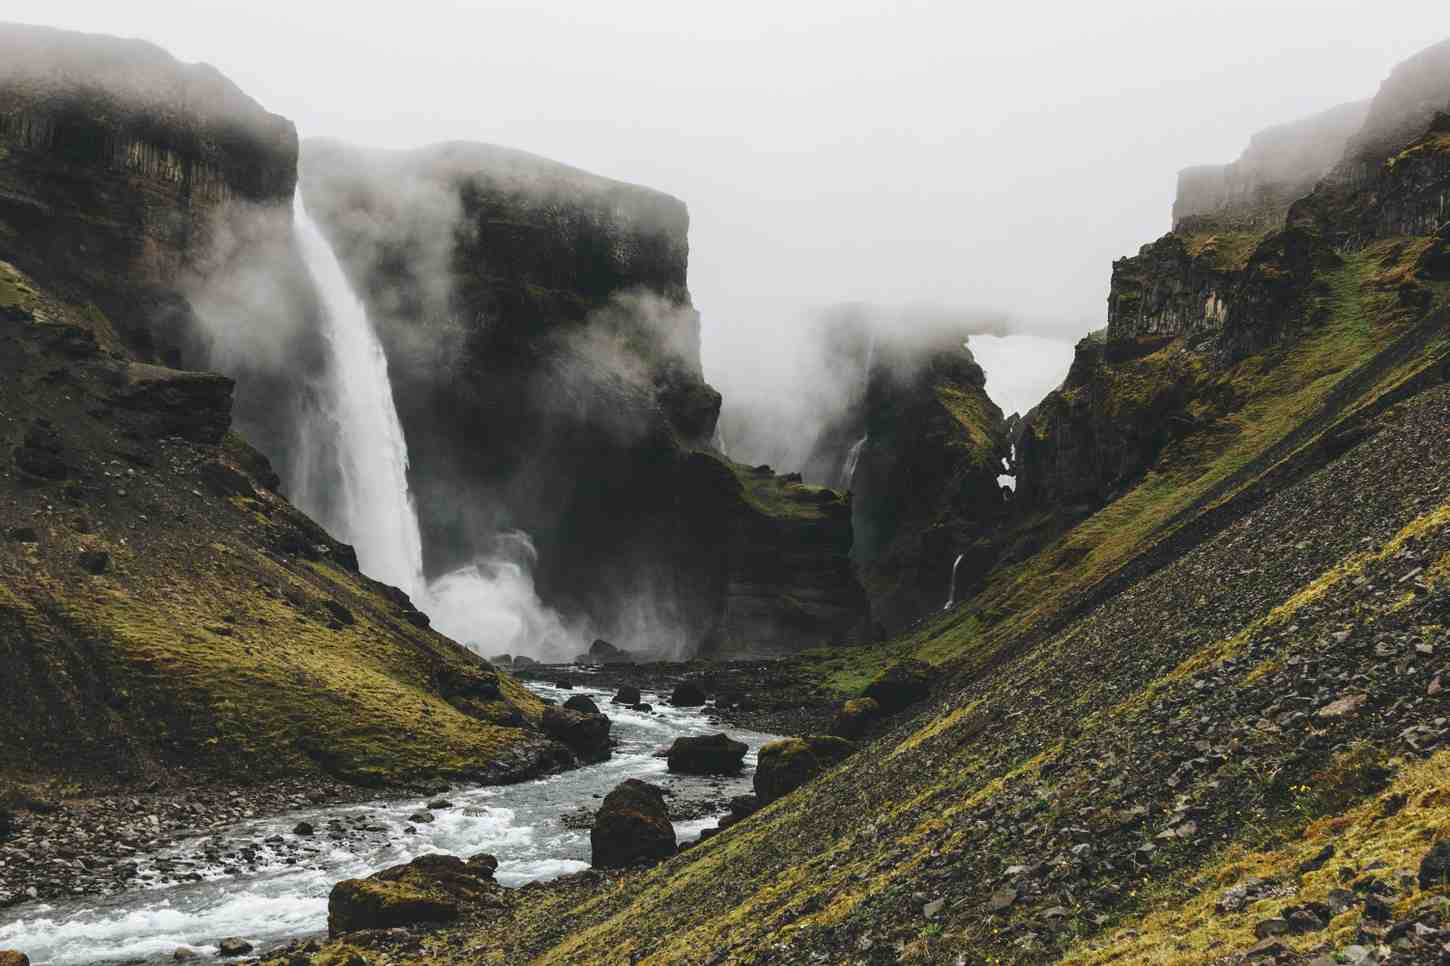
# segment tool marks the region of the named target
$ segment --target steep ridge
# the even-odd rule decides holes
[[[485,557],[501,531],[526,530],[539,550],[535,576],[540,595],[572,620],[626,648],[678,656],[721,647],[744,652],[808,646],[838,638],[860,615],[859,590],[848,568],[813,563],[817,546],[850,545],[849,523],[841,514],[823,517],[808,535],[793,525],[789,507],[779,520],[722,532],[743,506],[728,484],[736,475],[711,447],[721,399],[700,375],[698,319],[686,287],[688,213],[678,200],[517,151],[457,142],[405,153],[372,152],[328,141],[304,145],[303,192],[363,293],[383,339],[410,454],[429,574]],[[777,560],[742,577],[738,560]],[[754,503],[754,517],[772,514],[770,500]]]
[[[894,640],[799,661],[847,694],[881,667],[908,656],[938,665],[934,699],[829,773],[646,874],[573,877],[414,942],[419,960],[571,962],[1303,962],[1337,954],[1346,961],[1438,962],[1443,941],[1444,846],[1450,772],[1443,680],[1450,611],[1450,280],[1442,272],[1450,236],[1433,207],[1442,148],[1433,110],[1415,133],[1307,224],[1292,213],[1225,276],[1231,296],[1225,318],[1197,330],[1186,320],[1141,333],[1130,315],[1083,345],[1068,384],[1026,420],[1018,437],[1021,539],[970,601]],[[1390,192],[1405,150],[1424,173]],[[398,947],[381,936],[356,947],[371,956]],[[1304,205],[1338,185],[1331,171]],[[1399,129],[1372,111],[1365,129]],[[1385,220],[1384,203],[1413,213]]]
[[[276,340],[272,351],[307,358],[309,310],[316,302],[301,262],[288,257],[297,143],[292,123],[266,112],[210,67],[181,64],[151,44],[6,24],[0,27],[0,433],[0,649],[7,672],[0,785],[16,781],[68,789],[219,780],[243,784],[285,776],[331,776],[371,785],[455,775],[498,781],[538,772],[565,759],[533,724],[542,709],[527,692],[436,632],[399,592],[359,575],[355,555],[278,495],[279,473],[231,428],[234,406],[246,416],[237,427],[275,453],[289,448],[265,426],[306,395],[305,381],[273,384],[243,364],[230,369],[240,380],[178,368],[211,357],[218,343]],[[267,310],[203,318],[229,288],[269,304]]]

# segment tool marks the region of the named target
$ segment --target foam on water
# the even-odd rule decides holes
[[[163,960],[181,946],[211,954],[220,939],[239,935],[261,948],[325,932],[327,897],[334,883],[434,852],[466,857],[486,851],[499,857],[498,882],[511,887],[588,868],[589,831],[564,826],[560,817],[581,805],[596,809],[602,796],[627,777],[667,783],[679,794],[694,791],[724,798],[748,791],[759,747],[775,736],[730,730],[750,747],[742,777],[725,780],[667,775],[667,764],[654,753],[678,736],[718,731],[700,711],[661,706],[653,715],[606,703],[610,693],[584,687],[568,692],[538,684],[533,689],[555,700],[574,693],[592,696],[610,716],[619,745],[608,762],[517,785],[456,790],[445,795],[454,807],[434,811],[433,823],[412,823],[408,817],[427,806],[427,799],[394,800],[300,810],[177,843],[165,852],[178,858],[195,855],[203,844],[218,837],[256,840],[288,834],[299,821],[312,822],[320,831],[310,842],[318,851],[303,863],[288,866],[280,856],[237,875],[216,866],[198,870],[204,881],[140,888],[112,898],[20,906],[0,914],[0,947],[24,950],[36,965],[68,966],[123,960]],[[362,818],[380,830],[358,849],[341,848],[324,837],[327,821]],[[679,841],[693,839],[716,818],[676,822]]]

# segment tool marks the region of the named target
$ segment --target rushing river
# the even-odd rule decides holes
[[[220,938],[243,937],[262,951],[286,941],[325,933],[327,897],[334,883],[434,852],[466,857],[486,851],[499,857],[498,881],[511,887],[587,868],[590,850],[588,829],[567,828],[561,817],[583,806],[592,810],[617,783],[631,777],[652,781],[673,792],[675,800],[716,800],[749,791],[758,748],[775,736],[725,729],[750,747],[741,776],[725,779],[670,775],[656,751],[680,736],[719,731],[701,711],[660,706],[652,715],[605,704],[609,695],[582,686],[568,692],[537,684],[539,694],[556,699],[580,693],[593,697],[613,721],[612,734],[619,741],[611,761],[512,786],[456,789],[444,795],[452,807],[433,810],[433,823],[409,821],[430,799],[382,800],[350,805],[322,806],[249,821],[199,838],[175,843],[165,851],[202,881],[142,888],[104,899],[28,904],[0,913],[0,947],[27,952],[35,966],[166,959],[183,946],[202,954],[213,954]],[[221,863],[185,866],[219,839],[229,844],[252,843],[260,857],[255,866],[228,872]],[[676,823],[677,836],[684,842],[715,822],[712,818]],[[329,823],[338,823],[350,833],[346,845],[329,838]],[[303,821],[316,825],[317,835],[301,839],[291,831]],[[280,838],[288,851],[268,850],[262,843]],[[663,696],[645,694],[646,701],[663,701]]]

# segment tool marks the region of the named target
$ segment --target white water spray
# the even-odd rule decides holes
[[[942,610],[949,610],[955,605],[956,601],[955,595],[958,569],[965,555],[960,553],[955,560],[951,572],[951,576],[949,588],[949,596]]]
[[[343,492],[334,524],[356,549],[361,568],[374,578],[392,584],[416,596],[423,584],[421,536],[407,481],[407,447],[394,402],[384,352],[361,301],[353,291],[331,247],[303,205],[299,191],[294,203],[295,226],[301,251],[324,304],[328,322],[324,331],[331,377],[327,391],[330,422],[336,434]]]
[[[841,483],[842,489],[851,489],[862,452],[869,439],[869,434],[860,438],[849,450],[843,465]]]
[[[352,289],[340,263],[315,221],[308,215],[299,192],[294,202],[295,225],[302,254],[324,304],[329,381],[324,389],[325,429],[334,436],[342,494],[327,522],[337,536],[355,546],[360,568],[368,575],[401,588],[433,620],[435,628],[486,657],[505,652],[549,659],[570,657],[580,649],[580,635],[568,631],[557,614],[543,606],[536,595],[531,574],[537,555],[528,535],[518,531],[500,535],[500,556],[463,567],[427,584],[424,575],[419,521],[408,483],[408,450],[393,396],[384,351],[360,298]],[[297,497],[302,505],[317,498],[305,486]],[[303,505],[304,512],[317,513],[321,507]]]

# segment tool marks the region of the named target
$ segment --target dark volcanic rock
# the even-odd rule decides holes
[[[894,714],[929,696],[934,672],[930,664],[916,660],[907,660],[891,667],[865,688],[862,696],[876,701],[884,713]]]
[[[591,864],[596,868],[621,868],[660,861],[674,854],[676,850],[675,832],[667,813],[662,792],[655,786],[633,779],[629,779],[619,785],[606,796],[596,815],[591,834]]]
[[[797,738],[788,738],[765,745],[760,750],[754,781],[754,789],[760,806],[767,805],[810,781],[849,756],[856,749],[853,743],[838,737],[820,736],[805,736]]]
[[[668,767],[670,771],[691,774],[734,774],[739,772],[748,747],[745,743],[734,740],[722,732],[711,735],[682,737],[675,739],[668,753]]]
[[[1418,870],[1418,883],[1422,890],[1443,885],[1450,881],[1450,840],[1442,840],[1434,845],[1422,860]]]
[[[572,695],[563,704],[564,709],[590,715],[600,715],[600,710],[593,700],[585,695]]]
[[[610,755],[609,734],[611,723],[607,717],[598,713],[584,713],[559,707],[546,707],[541,722],[542,730],[551,737],[561,742],[583,761],[594,762],[606,760]]]
[[[242,956],[252,952],[254,948],[252,944],[241,938],[232,937],[223,939],[218,942],[218,956],[226,958]]]
[[[677,707],[694,707],[703,706],[707,700],[707,694],[705,690],[698,682],[690,681],[685,681],[676,686],[670,698],[670,705]]]
[[[625,685],[620,687],[612,699],[612,703],[634,706],[640,704],[642,696],[640,690],[635,686]]]

